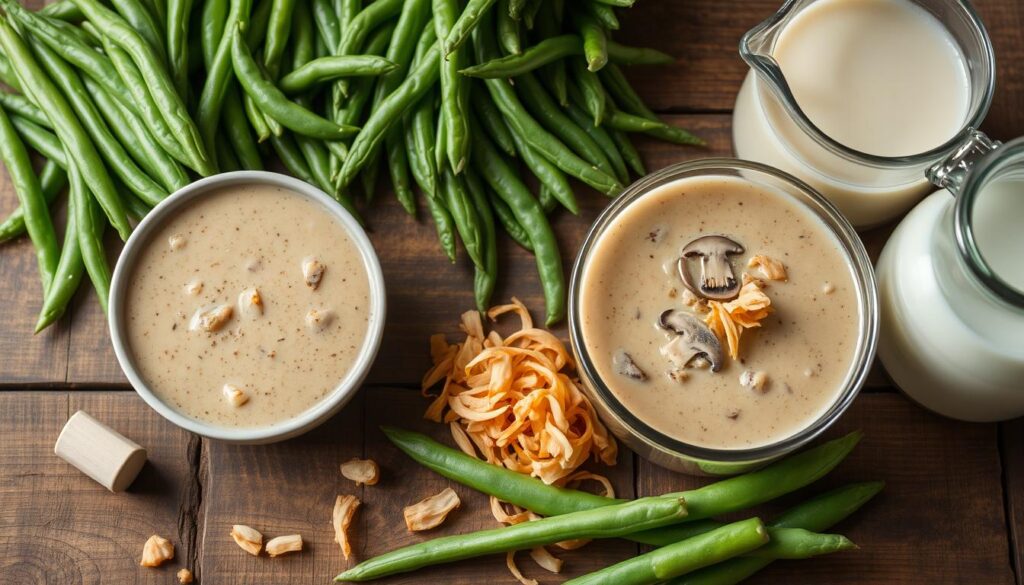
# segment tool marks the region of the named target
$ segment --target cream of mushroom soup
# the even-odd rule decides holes
[[[371,307],[369,276],[358,248],[345,227],[315,201],[281,187],[245,183],[210,191],[176,213],[145,241],[134,266],[125,299],[125,335],[137,372],[158,399],[190,418],[224,427],[266,427],[295,418],[332,393],[352,367],[367,335]]]
[[[838,241],[819,219],[783,194],[736,177],[695,177],[677,180],[653,189],[625,207],[597,240],[583,268],[580,293],[580,336],[598,376],[624,408],[656,431],[690,445],[719,449],[744,449],[775,443],[799,432],[821,416],[838,399],[853,365],[858,335],[858,298],[854,277]]]

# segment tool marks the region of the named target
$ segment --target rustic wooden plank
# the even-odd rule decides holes
[[[749,583],[972,583],[1003,584],[1013,582],[1006,535],[996,426],[962,423],[932,415],[899,394],[863,394],[829,434],[830,438],[857,428],[864,432],[864,439],[848,460],[818,484],[778,504],[767,505],[755,511],[767,518],[809,494],[854,481],[886,480],[886,490],[857,514],[836,527],[836,531],[847,535],[862,548],[856,551],[808,561],[777,563]],[[642,496],[700,486],[709,480],[669,473],[643,461],[639,465],[638,493]]]
[[[1004,489],[1006,496],[1006,517],[1008,530],[1011,541],[1011,554],[1017,578],[1017,585],[1024,585],[1024,420],[1018,419],[1000,424],[1001,451],[1004,470]]]
[[[126,387],[128,383],[116,360],[110,338],[107,317],[100,306],[95,292],[86,280],[77,296],[75,306],[71,311],[70,324],[70,348],[67,367],[67,383],[73,386],[101,385],[106,386],[120,385]],[[122,243],[112,231],[108,231],[105,240],[108,260],[112,269],[116,263]]]
[[[197,440],[159,417],[132,392],[51,393],[34,392],[0,393],[0,510],[0,582],[26,584],[172,583],[176,571],[194,559],[194,525],[188,512],[198,504],[191,456],[198,448]],[[126,493],[113,494],[52,454],[54,442],[68,416],[81,408],[147,448],[149,461],[133,485]],[[158,570],[139,567],[142,547],[148,537],[155,532],[173,541],[177,558]]]
[[[447,428],[421,419],[427,402],[417,394],[403,389],[365,388],[359,400],[322,428],[300,438],[276,446],[240,447],[214,442],[207,443],[210,475],[204,493],[206,516],[201,572],[208,583],[301,583],[324,582],[352,563],[422,539],[496,526],[483,495],[450,482],[412,463],[383,437],[377,427],[385,423],[424,431],[450,444]],[[452,485],[460,495],[462,506],[443,526],[422,536],[407,533],[402,517],[401,508]],[[269,537],[300,532],[308,548],[301,553],[276,559],[249,557],[227,535],[232,523],[248,523]],[[381,581],[385,583],[423,583],[432,579],[452,583],[480,583],[487,579],[510,581],[502,558],[485,558]],[[329,521],[335,497],[340,494],[355,494],[363,503],[351,530],[355,558],[346,564],[334,540]],[[558,556],[565,559],[565,575],[575,575],[633,554],[635,546],[622,542],[604,542]],[[357,455],[375,459],[381,467],[381,480],[376,486],[358,487],[341,477],[337,465]],[[626,451],[611,477],[619,492],[629,498],[633,495],[632,455]],[[563,579],[537,570],[524,554],[519,562],[526,573],[549,584]]]

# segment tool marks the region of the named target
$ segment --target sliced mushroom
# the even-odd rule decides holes
[[[629,354],[620,348],[613,353],[612,360],[613,369],[618,374],[633,379],[641,381],[646,380],[647,377],[644,371],[639,368]]]
[[[710,235],[695,239],[684,247],[678,263],[678,270],[685,286],[698,295],[708,299],[724,301],[731,299],[739,293],[740,285],[734,273],[729,256],[742,253],[744,249],[742,245],[726,237],[718,235]],[[688,267],[687,260],[694,257],[699,257],[701,262],[701,276],[699,285],[694,284]]]
[[[677,335],[670,342],[661,348],[661,353],[675,364],[684,367],[696,358],[703,358],[709,361],[713,372],[718,372],[724,362],[721,344],[713,332],[699,319],[690,314],[683,311],[669,309],[662,313],[659,320],[659,326]]]

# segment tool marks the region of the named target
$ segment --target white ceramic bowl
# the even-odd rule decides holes
[[[375,359],[382,339],[386,310],[385,287],[382,273],[376,253],[364,230],[347,210],[321,190],[307,183],[286,175],[260,171],[238,171],[211,176],[188,185],[172,194],[153,209],[136,228],[124,247],[114,270],[109,299],[109,328],[116,356],[121,367],[134,389],[158,413],[180,427],[206,437],[230,442],[254,444],[277,442],[302,434],[321,424],[339,411],[357,392]],[[135,366],[132,349],[128,346],[124,318],[126,292],[131,283],[137,257],[147,244],[152,233],[197,197],[223,187],[244,184],[261,184],[287,189],[318,203],[323,212],[333,214],[347,231],[362,257],[370,285],[370,311],[366,337],[352,366],[331,394],[297,417],[268,427],[244,428],[224,427],[200,421],[181,413],[160,400],[151,390]]]

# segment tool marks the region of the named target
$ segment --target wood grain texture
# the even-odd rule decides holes
[[[162,419],[131,392],[67,393],[0,393],[0,512],[0,583],[27,585],[72,584],[77,585],[171,583],[175,572],[194,558],[194,524],[188,521],[189,513],[198,503],[191,488],[194,477],[189,455],[197,445],[189,435]],[[54,442],[68,416],[81,408],[109,426],[147,448],[149,460],[131,488],[123,494],[113,494],[52,454]],[[156,570],[139,567],[143,543],[154,532],[171,540],[176,548],[176,560]]]
[[[865,437],[848,459],[817,485],[754,511],[768,519],[805,496],[855,481],[884,480],[887,488],[858,513],[833,530],[846,535],[860,546],[860,550],[803,562],[777,563],[749,583],[831,584],[855,583],[1008,584],[1014,581],[1005,526],[996,426],[961,423],[931,415],[899,394],[862,394],[828,436],[833,437],[860,428]],[[709,480],[673,474],[641,461],[638,470],[638,494],[645,495],[692,488]]]
[[[1020,419],[1000,424],[1001,453],[1004,467],[1004,486],[1006,505],[1006,522],[1011,542],[1011,555],[1017,578],[1017,585],[1024,585],[1024,420]]]

